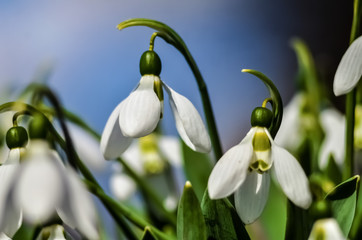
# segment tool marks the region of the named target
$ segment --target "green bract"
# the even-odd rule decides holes
[[[258,107],[254,109],[251,116],[251,124],[254,128],[256,126],[260,127],[264,127],[269,128],[273,119],[273,114],[269,109],[262,107]]]
[[[48,129],[48,121],[44,116],[38,115],[34,115],[32,120],[30,121],[28,129],[29,133],[29,137],[32,139],[41,138],[39,139],[44,139],[47,137]]]
[[[27,144],[28,140],[28,135],[26,129],[22,127],[18,126],[10,128],[6,134],[6,143],[9,148],[10,149],[23,147]]]
[[[140,60],[140,72],[142,76],[148,74],[159,76],[162,66],[161,61],[158,55],[153,51],[147,51],[143,53]]]

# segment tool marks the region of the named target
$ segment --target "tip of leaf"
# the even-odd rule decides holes
[[[249,72],[251,70],[249,69],[242,69],[241,72]]]

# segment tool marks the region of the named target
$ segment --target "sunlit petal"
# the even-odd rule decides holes
[[[118,157],[128,148],[132,141],[132,138],[124,137],[119,125],[119,115],[120,109],[122,102],[114,110],[110,116],[106,124],[102,134],[100,144],[101,150],[105,159],[113,159]]]
[[[235,206],[238,213],[241,219],[245,224],[249,224],[255,221],[262,213],[267,201],[269,192],[270,182],[270,177],[269,173],[260,174],[254,171],[249,173],[246,178],[242,185],[238,188],[234,195],[235,199]]]
[[[172,89],[165,84],[163,84],[165,88],[169,95],[169,102],[172,109],[176,124],[176,127],[181,137],[186,144],[192,149],[196,151],[201,152],[208,153],[211,149],[211,144],[209,136],[200,115],[196,109],[193,105],[188,99],[172,90]]]
[[[273,168],[276,176],[281,187],[288,198],[296,205],[305,209],[309,207],[312,201],[308,180],[302,168],[299,163],[289,152],[282,148],[278,146],[274,143],[272,146],[272,150]]]
[[[144,75],[141,79],[138,88],[129,95],[126,99],[122,101],[119,114],[119,121],[120,127],[124,136],[131,137],[142,137],[147,135],[151,133],[156,127],[158,123],[160,118],[161,108],[161,103],[154,91],[154,84],[155,78],[159,77],[152,75]]]
[[[333,86],[334,94],[337,96],[350,92],[357,84],[362,74],[362,36],[353,41],[343,56],[341,62],[340,62],[335,75],[334,80]]]
[[[255,129],[253,128],[244,139],[241,143],[233,147],[226,152],[217,163],[211,173],[208,182],[208,188],[209,194],[211,199],[216,199],[223,198],[235,192],[238,187],[243,183],[247,175],[250,162],[253,156],[252,139]]]

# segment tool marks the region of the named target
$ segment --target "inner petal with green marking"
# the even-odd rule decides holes
[[[272,164],[271,157],[271,143],[268,137],[268,136],[263,128],[258,128],[254,135],[252,143],[254,152],[254,155],[249,167],[250,167],[251,170],[254,170],[260,173],[266,172],[267,171],[271,168]]]

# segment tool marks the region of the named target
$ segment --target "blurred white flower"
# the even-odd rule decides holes
[[[177,201],[172,201],[174,193],[169,191],[169,189],[170,180],[165,179],[165,173],[170,167],[174,174],[172,176],[177,188],[178,178],[177,173],[181,171],[182,166],[181,159],[181,150],[178,138],[169,136],[161,136],[157,134],[152,134],[141,138],[133,143],[122,156],[122,157],[133,170],[140,176],[146,179],[149,184],[154,185],[156,190],[165,200],[164,204],[171,209],[177,205]],[[114,196],[121,201],[125,201],[131,198],[137,191],[137,186],[133,179],[126,174],[118,163],[113,165],[113,174],[110,179],[110,184],[111,190]]]
[[[96,139],[79,127],[73,124],[68,124],[69,131],[73,141],[74,146],[81,160],[88,166],[92,169],[97,171],[101,171],[105,169],[106,165],[103,155],[99,147],[99,143]]]
[[[334,218],[328,218],[324,219],[320,219],[314,222],[309,238],[307,239],[309,240],[343,240],[347,239],[343,234],[338,223],[337,222]]]
[[[217,199],[224,198],[235,192],[235,206],[238,213],[243,222],[247,224],[254,222],[261,214],[268,198],[270,181],[270,170],[274,173],[282,189],[289,199],[296,205],[305,209],[309,207],[312,201],[312,198],[307,177],[299,163],[289,152],[275,144],[266,127],[260,127],[254,126],[249,132],[243,140],[237,145],[228,150],[216,164],[208,180],[208,190],[211,199]]]
[[[160,80],[158,76],[147,74],[142,77],[136,89],[124,100],[115,108],[108,120],[102,134],[101,143],[101,147],[103,154],[106,159],[110,159],[118,157],[129,147],[133,138],[137,138],[145,136],[154,131],[160,119],[162,113],[163,103],[159,99],[154,90],[155,83],[161,84],[169,96],[169,101],[176,123],[176,127],[180,136],[187,145],[195,151],[202,152],[209,152],[211,149],[211,144],[208,133],[198,112],[191,102],[183,96],[177,93]]]
[[[361,36],[354,40],[347,50],[343,56],[335,74],[333,86],[334,94],[338,96],[345,94],[349,92],[356,86],[362,75],[362,36]]]
[[[68,225],[78,230],[89,239],[99,239],[96,223],[97,222],[95,208],[89,194],[75,172],[71,169],[65,168],[56,152],[50,149],[48,143],[42,140],[32,140],[30,145],[20,164],[12,164],[10,169],[9,165],[0,166],[0,179],[7,179],[1,188],[4,194],[1,194],[0,203],[0,231],[6,233],[6,229],[11,225],[14,228],[19,226],[19,219],[11,216],[17,216],[22,214],[24,220],[32,224],[40,224],[49,220],[56,214]],[[15,154],[9,156],[9,160],[14,162],[14,156],[19,158],[19,154],[16,151]],[[9,153],[14,153],[13,148]]]
[[[300,146],[305,136],[309,134],[308,132],[313,132],[317,124],[311,114],[302,112],[302,107],[304,104],[305,96],[301,93],[295,95],[288,105],[285,107],[281,126],[275,138],[276,143],[293,152],[295,152]],[[319,166],[323,169],[328,162],[329,156],[332,154],[337,164],[341,166],[343,164],[344,158],[345,147],[343,143],[345,138],[345,117],[335,109],[330,107],[322,110],[319,116],[319,123],[325,135],[319,151]]]

